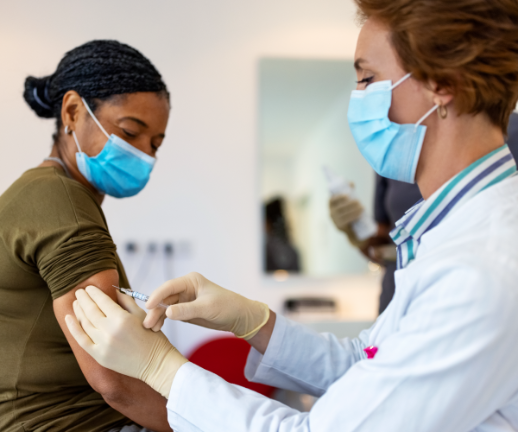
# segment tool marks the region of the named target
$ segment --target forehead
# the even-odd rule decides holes
[[[396,56],[390,41],[390,32],[388,27],[380,21],[370,17],[364,24],[359,35],[355,55],[355,67],[360,70],[379,65],[388,62],[396,62]]]
[[[167,122],[169,115],[170,107],[169,102],[166,96],[158,93],[148,92],[140,92],[117,96],[110,99],[105,103],[100,105],[99,109],[102,114],[118,117],[134,117],[140,119],[150,126],[153,125],[161,126],[162,123]]]
[[[169,102],[166,96],[160,93],[150,92],[138,92],[128,94],[118,95],[108,100],[106,106],[109,107],[124,111],[125,110],[140,111],[145,112],[154,111],[169,110]]]

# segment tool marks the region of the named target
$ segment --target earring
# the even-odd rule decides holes
[[[446,106],[442,105],[439,105],[438,112],[440,118],[445,119],[447,118],[448,112]]]

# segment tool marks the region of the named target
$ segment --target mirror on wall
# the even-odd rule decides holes
[[[294,274],[315,277],[323,277],[368,272],[368,262],[348,241],[345,235],[336,229],[329,215],[329,187],[323,171],[324,166],[354,185],[356,194],[366,208],[368,214],[372,214],[375,177],[374,173],[357,148],[348,126],[347,113],[351,91],[356,87],[356,77],[352,60],[289,59],[276,58],[264,58],[259,63],[259,98],[260,196],[263,212],[263,269],[267,275]]]

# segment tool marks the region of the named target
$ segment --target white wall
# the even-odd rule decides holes
[[[358,29],[354,21],[355,10],[351,0],[263,0],[259,2],[236,0],[150,0],[145,2],[132,0],[91,0],[87,2],[73,2],[61,0],[3,0],[0,6],[0,119],[2,138],[0,164],[0,191],[4,190],[25,170],[36,165],[48,154],[54,123],[36,117],[25,104],[22,97],[24,78],[30,74],[37,76],[52,73],[65,51],[94,38],[114,38],[132,45],[148,56],[164,76],[172,95],[173,109],[165,144],[159,155],[160,161],[146,190],[137,197],[126,200],[107,199],[104,207],[114,239],[119,243],[129,239],[143,240],[185,239],[193,243],[195,249],[190,262],[182,270],[197,270],[228,288],[270,303],[277,309],[285,294],[277,288],[260,288],[259,206],[257,185],[256,110],[256,73],[258,59],[262,56],[337,58],[352,58]],[[186,347],[200,335],[182,342]]]

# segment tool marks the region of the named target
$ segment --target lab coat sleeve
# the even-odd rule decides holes
[[[168,403],[169,421],[175,431],[232,432],[373,432],[470,432],[505,405],[513,396],[518,385],[515,369],[518,362],[518,350],[514,349],[518,332],[518,317],[516,313],[518,294],[513,281],[507,281],[503,290],[501,282],[484,272],[456,269],[436,279],[410,302],[398,330],[381,342],[375,358],[357,362],[327,390],[309,413],[301,413],[243,388],[226,383],[222,379],[191,364],[182,365],[174,381]],[[307,340],[317,344],[319,339],[312,337]],[[300,351],[291,358],[296,359]]]
[[[269,344],[264,356],[252,348],[248,358],[245,370],[245,375],[248,380],[273,386],[279,388],[301,392],[316,396],[320,396],[355,363],[367,357],[363,350],[367,345],[370,330],[363,331],[357,339],[339,339],[330,333],[319,334],[304,326],[278,315]]]
[[[250,431],[309,432],[309,424],[308,413],[302,413],[259,394],[239,386],[228,383],[216,375],[201,368],[191,363],[187,363],[178,370],[174,380],[167,406],[169,423],[175,432],[246,432]]]

